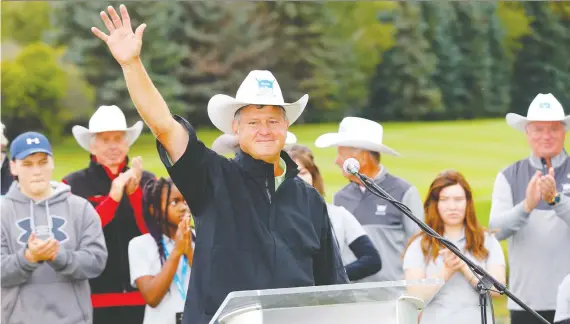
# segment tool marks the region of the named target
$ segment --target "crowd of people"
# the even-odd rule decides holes
[[[180,116],[172,115],[139,59],[145,23],[133,32],[126,7],[120,6],[120,15],[111,7],[100,15],[110,34],[93,27],[93,33],[107,44],[113,56],[121,66],[132,101],[157,140],[157,152],[170,177],[161,179],[144,170],[141,157],[129,158],[128,152],[143,130],[142,120],[129,127],[122,111],[116,106],[101,106],[92,114],[88,127],[74,126],[73,136],[89,158],[84,168],[57,180],[52,177],[56,161],[48,139],[38,132],[24,132],[10,142],[2,135],[2,242],[1,255],[2,323],[165,323],[208,324],[230,291],[436,278],[446,282],[419,317],[421,323],[481,323],[477,277],[462,260],[446,249],[391,204],[368,191],[357,177],[342,170],[343,163],[350,158],[358,160],[361,172],[410,209],[414,215],[457,246],[470,259],[503,283],[507,282],[506,261],[499,241],[508,240],[508,285],[515,295],[550,322],[570,323],[570,231],[570,160],[564,148],[565,133],[570,129],[570,117],[552,94],[538,94],[530,104],[527,116],[507,114],[507,124],[527,135],[531,155],[499,171],[494,186],[489,224],[480,224],[475,212],[473,195],[468,181],[459,171],[445,170],[435,177],[423,201],[413,183],[389,172],[381,160],[400,154],[383,143],[384,130],[379,123],[359,117],[346,117],[340,122],[338,132],[324,134],[315,140],[317,149],[337,148],[336,162],[348,183],[334,195],[332,204],[325,203],[324,179],[309,147],[298,144],[295,135],[287,131],[307,106],[308,94],[293,103],[286,103],[276,79],[270,71],[250,71],[234,97],[220,94],[211,97],[207,111],[214,126],[224,133],[209,149],[197,136],[192,124]],[[538,323],[529,313],[509,301],[512,324]]]

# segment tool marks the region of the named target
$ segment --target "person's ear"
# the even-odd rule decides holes
[[[18,176],[17,167],[16,163],[12,160],[10,160],[10,170],[12,175],[14,176]]]
[[[232,128],[234,135],[239,135],[239,121],[235,120],[233,120],[232,124]]]

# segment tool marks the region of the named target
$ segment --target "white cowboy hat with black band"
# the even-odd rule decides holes
[[[248,105],[271,105],[283,107],[290,125],[294,123],[302,113],[306,106],[308,101],[308,94],[303,95],[300,99],[293,103],[287,103],[285,102],[278,82],[270,71],[263,70],[253,70],[247,76],[241,84],[236,94],[236,98],[222,94],[216,94],[209,100],[207,109],[209,117],[212,122],[218,129],[227,134],[233,134],[232,123],[236,112],[241,108]]]
[[[320,148],[333,147],[331,146],[340,147],[338,146],[356,148],[381,153],[399,156],[398,152],[383,144],[383,127],[379,123],[366,119],[358,117],[346,117],[340,122],[338,133],[327,133],[319,136],[315,142],[315,145]]]
[[[570,116],[566,116],[563,108],[561,104],[551,93],[545,94],[539,93],[534,99],[529,106],[526,117],[515,113],[508,113],[506,116],[506,121],[508,125],[519,131],[525,132],[527,123],[535,121],[559,121],[564,123],[566,131],[570,130]]]
[[[212,150],[221,155],[225,155],[231,153],[237,153],[239,149],[239,144],[237,135],[227,134],[222,134],[213,142],[212,146]],[[287,132],[287,134],[285,142],[285,146],[293,145],[297,143],[297,139],[295,135],[291,132]]]
[[[91,151],[90,148],[91,139],[94,134],[111,131],[124,131],[129,147],[137,140],[141,133],[143,128],[143,121],[137,121],[132,127],[127,127],[126,119],[124,114],[120,108],[115,105],[108,106],[102,105],[96,111],[89,120],[89,129],[79,125],[73,126],[72,131],[74,137],[80,146],[87,151]]]

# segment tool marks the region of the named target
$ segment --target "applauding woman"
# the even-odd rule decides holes
[[[145,187],[143,202],[143,213],[150,233],[136,237],[129,242],[129,256],[131,284],[139,289],[147,304],[143,324],[173,324],[181,322],[189,281],[193,255],[193,235],[190,225],[191,220],[190,211],[181,193],[170,179],[161,179],[149,182]]]
[[[443,171],[431,184],[424,206],[426,224],[455,245],[471,260],[485,269],[501,283],[505,283],[505,261],[502,249],[497,239],[486,232],[476,218],[471,188],[462,175],[455,171]],[[440,246],[437,240],[422,232],[411,238],[409,246],[405,252],[403,266],[406,280],[415,280],[429,278],[442,278],[446,283],[423,312],[420,323],[448,323],[477,324],[481,323],[481,310],[479,304],[479,295],[475,288],[479,281],[463,261],[446,248]],[[487,322],[491,324],[490,301],[487,301]]]

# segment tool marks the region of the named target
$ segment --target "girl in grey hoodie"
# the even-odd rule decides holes
[[[14,140],[11,147],[11,166],[17,178],[1,201],[1,306],[1,324],[53,323],[64,324],[92,323],[92,309],[88,279],[96,277],[103,271],[107,258],[107,251],[98,214],[87,200],[71,194],[70,187],[62,183],[50,182],[53,165],[51,147],[43,135],[36,133],[24,133]]]

